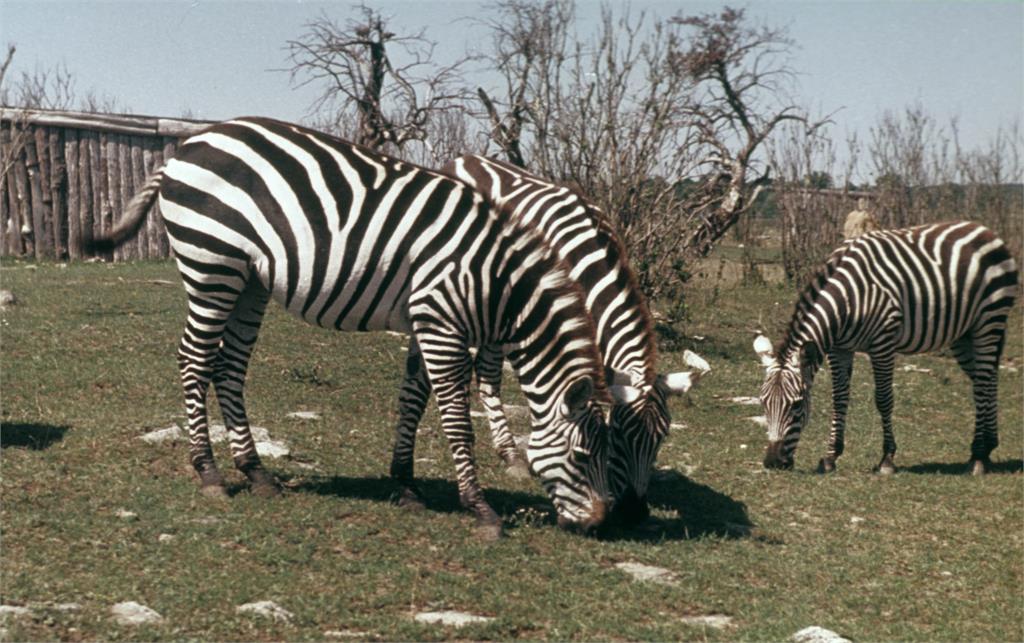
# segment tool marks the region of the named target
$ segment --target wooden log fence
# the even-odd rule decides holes
[[[96,235],[109,231],[127,202],[144,183],[147,175],[173,155],[181,140],[209,126],[212,122],[139,116],[9,108],[0,108],[0,255],[47,260],[92,260],[83,246]],[[137,236],[103,259],[121,261],[165,258],[171,256],[162,219],[156,206]]]

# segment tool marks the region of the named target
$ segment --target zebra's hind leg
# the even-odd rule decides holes
[[[501,386],[503,355],[499,348],[484,346],[478,352],[474,363],[479,389],[479,395],[486,412],[494,449],[506,465],[506,472],[514,478],[529,478],[529,472],[523,457],[517,448],[506,417],[500,396]]]
[[[259,332],[266,306],[269,300],[269,292],[255,280],[250,280],[238,298],[225,326],[220,348],[214,366],[213,381],[226,426],[235,466],[249,479],[251,492],[256,496],[271,497],[280,495],[280,485],[276,478],[263,467],[252,436],[244,402],[244,387],[248,364]]]
[[[986,334],[975,334],[957,341],[952,348],[959,364],[971,380],[975,407],[975,428],[971,448],[971,457],[969,468],[972,475],[984,475],[991,467],[990,454],[998,445],[997,414],[998,380],[998,366],[1005,340],[1005,317],[1002,324],[995,323]]]
[[[875,402],[876,408],[881,417],[883,436],[883,456],[875,471],[884,475],[894,474],[897,470],[893,460],[897,449],[892,424],[893,396],[893,374],[895,362],[895,353],[891,351],[885,351],[871,354],[875,388]]]
[[[829,362],[832,378],[832,390],[833,412],[831,427],[826,453],[819,463],[818,473],[830,473],[835,471],[837,458],[844,452],[844,441],[845,425],[850,393],[850,385],[853,363],[853,352],[847,351],[834,351],[829,354]]]
[[[431,385],[424,366],[418,343],[413,337],[410,342],[404,378],[399,392],[399,417],[395,432],[395,439],[389,476],[398,484],[398,490],[393,498],[399,506],[407,509],[418,510],[425,508],[425,502],[415,483],[414,476],[414,453],[417,429],[431,393]]]
[[[239,293],[226,284],[220,283],[216,287],[201,289],[190,286],[190,281],[185,281],[189,299],[186,327],[180,341],[177,356],[188,420],[190,460],[200,479],[202,494],[209,497],[227,498],[223,477],[215,462],[209,436],[207,401],[209,385],[212,380],[224,330]],[[187,264],[182,256],[178,259],[184,275]]]

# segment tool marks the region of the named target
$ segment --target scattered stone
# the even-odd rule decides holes
[[[866,519],[862,517],[858,516],[851,516],[850,521],[851,524],[856,525],[863,523]]]
[[[325,638],[332,638],[343,639],[347,638],[366,639],[371,635],[367,632],[355,630],[328,630],[323,633]]]
[[[0,605],[0,622],[4,622],[10,618],[16,618],[31,616],[31,611],[28,607],[9,605]]]
[[[830,630],[817,626],[809,626],[795,633],[790,639],[795,643],[852,643],[849,640]]]
[[[158,542],[163,543],[167,543],[172,541],[175,539],[175,535],[166,533],[162,533],[158,535]]]
[[[755,423],[766,429],[768,424],[766,416],[751,416],[746,419]]]
[[[111,612],[117,622],[122,625],[139,625],[159,622],[164,619],[159,613],[146,606],[133,601],[118,603],[111,607]]]
[[[150,444],[161,444],[167,442],[171,442],[179,440],[183,438],[183,432],[177,424],[163,429],[159,429],[145,434],[138,438]]]
[[[6,308],[9,306],[17,305],[19,303],[13,292],[5,289],[0,291],[0,309]]]
[[[1017,367],[1013,366],[1004,365],[1000,365],[1000,369],[1006,371],[1010,373],[1016,373],[1020,370]]]
[[[634,580],[640,582],[651,582],[664,585],[675,585],[677,581],[674,573],[666,569],[633,562],[622,562],[616,564],[616,568],[633,577]]]
[[[293,614],[272,601],[259,601],[241,605],[236,608],[236,613],[247,613],[270,618],[276,621],[282,621],[286,622],[293,618]]]
[[[317,420],[321,419],[319,412],[315,411],[296,411],[294,412],[288,413],[286,417],[297,419],[308,420]]]
[[[680,422],[670,423],[670,430],[688,430],[688,425],[684,423]]]
[[[717,614],[712,615],[694,616],[687,616],[680,619],[683,624],[687,625],[709,627],[715,629],[724,629],[732,626],[733,617]]]
[[[457,627],[461,627],[468,624],[477,624],[491,622],[493,618],[462,612],[450,610],[445,611],[429,612],[422,612],[415,615],[415,621],[422,623],[447,625]]]
[[[275,440],[255,441],[256,452],[262,457],[281,458],[286,457],[290,455],[290,448],[284,442]]]
[[[915,372],[929,374],[927,373],[932,373],[932,369],[924,368],[920,367],[915,364],[907,364],[902,367],[902,371],[909,372]]]
[[[761,403],[759,398],[750,396],[737,396],[729,399],[729,401],[735,404],[744,405],[758,405]]]
[[[118,509],[115,513],[116,517],[123,520],[130,521],[138,520],[139,518],[138,514],[134,512],[123,509]]]
[[[748,448],[748,445],[744,443],[745,444],[740,444],[739,447],[742,450],[744,450]]]

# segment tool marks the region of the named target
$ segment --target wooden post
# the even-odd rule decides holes
[[[8,234],[7,232],[11,215],[11,210],[9,204],[6,172],[0,167],[0,256],[8,255]],[[0,123],[0,145],[4,154],[10,153],[10,125]],[[3,161],[3,155],[0,155],[0,161]]]
[[[100,132],[98,143],[98,164],[94,162],[94,171],[98,168],[100,177],[98,193],[99,197],[99,215],[100,229],[104,234],[111,230],[113,223],[112,210],[110,201],[109,182],[109,160],[108,155],[110,135],[106,132]]]
[[[78,155],[79,167],[78,177],[80,190],[79,197],[80,231],[82,242],[82,257],[85,257],[84,246],[94,238],[93,227],[93,218],[92,194],[93,190],[91,160],[89,149],[89,140],[95,133],[83,130],[79,135],[79,151]]]
[[[59,258],[55,250],[53,235],[53,191],[50,184],[51,178],[51,164],[49,144],[49,128],[37,125],[34,129],[35,144],[39,165],[39,175],[41,191],[41,200],[44,216],[40,226],[42,232],[38,242],[43,244],[42,250],[44,255],[55,259]],[[37,253],[40,249],[37,244]]]
[[[79,169],[78,154],[79,150],[77,130],[65,130],[65,160],[67,169],[68,203],[67,212],[68,234],[68,255],[71,260],[78,259],[82,256],[82,245],[81,222],[79,208],[80,193],[79,180]]]
[[[143,154],[142,150],[144,143],[143,139],[133,135],[130,139],[130,166],[133,179],[133,190],[129,196],[132,197],[145,184],[145,169],[143,163]],[[148,259],[148,231],[145,222],[139,229],[137,236],[138,259]]]
[[[91,201],[92,223],[92,233],[93,239],[105,230],[103,226],[103,201],[105,192],[103,186],[104,165],[101,158],[99,133],[90,131],[88,141],[88,148],[90,160],[91,178]]]
[[[60,260],[66,257],[68,245],[67,214],[67,170],[64,160],[64,145],[62,139],[62,130],[55,127],[50,129],[48,144],[50,152],[50,185],[52,196],[52,222],[51,226],[53,235],[54,251],[55,257]]]
[[[130,199],[133,193],[133,189],[129,143],[129,137],[121,134],[118,138],[118,170],[120,181],[120,206],[118,210],[120,216],[124,216],[124,207]],[[122,260],[133,260],[138,258],[138,247],[134,242],[130,241],[122,245]]]
[[[35,260],[46,258],[47,241],[45,237],[44,222],[47,217],[44,211],[43,195],[40,164],[35,139],[35,132],[29,130],[25,143],[25,166],[27,182],[27,193],[30,199],[29,207],[32,226],[32,237]]]
[[[27,143],[32,137],[26,132],[22,132],[23,146],[20,159],[14,166],[15,186],[17,197],[20,228],[19,233],[22,239],[25,256],[35,256],[35,242],[30,200],[29,180],[26,162]]]
[[[112,222],[120,219],[122,211],[120,180],[120,174],[118,164],[118,135],[109,133],[107,141],[106,162],[106,169],[108,196],[108,201],[110,205]],[[119,246],[110,254],[109,258],[115,261],[121,260],[123,251]]]

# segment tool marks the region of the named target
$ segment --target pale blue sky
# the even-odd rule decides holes
[[[312,99],[312,91],[291,89],[288,73],[273,70],[287,67],[285,43],[303,33],[303,25],[325,11],[340,23],[355,15],[350,2],[258,2],[193,0],[185,2],[53,2],[0,0],[0,42],[18,45],[13,72],[63,63],[75,78],[78,92],[112,97],[138,114],[177,116],[188,110],[196,118],[220,119],[245,114],[261,114],[289,120],[302,120]],[[1024,112],[1024,4],[1017,2],[811,2],[763,1],[727,3],[745,9],[751,22],[785,28],[796,43],[791,64],[799,74],[798,100],[818,114],[835,112],[835,136],[857,131],[863,137],[884,110],[899,110],[918,102],[943,124],[952,116],[959,117],[962,141],[970,148],[984,145],[1000,126],[1007,127]],[[486,34],[464,18],[485,17],[484,3],[468,1],[426,1],[366,0],[389,17],[398,33],[424,28],[429,39],[440,42],[435,58],[441,63],[452,62],[469,48],[487,48]],[[660,16],[717,11],[725,2],[633,1],[633,13],[642,9]],[[579,32],[588,34],[601,4],[586,0],[579,2]]]

